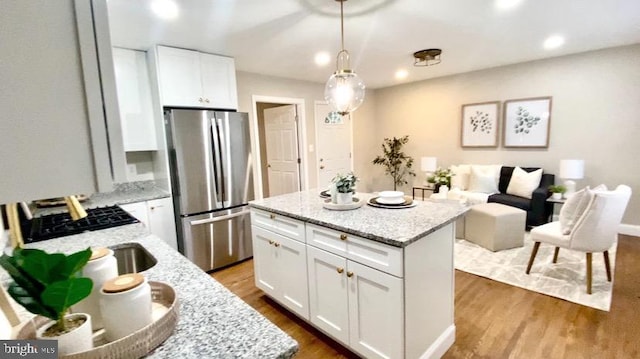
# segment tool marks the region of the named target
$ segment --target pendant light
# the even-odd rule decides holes
[[[334,111],[341,115],[346,115],[356,110],[363,102],[365,95],[365,85],[361,78],[350,68],[350,60],[348,51],[344,47],[344,32],[343,3],[348,0],[334,0],[340,2],[341,30],[341,50],[338,54],[336,60],[336,70],[326,83],[324,97]]]

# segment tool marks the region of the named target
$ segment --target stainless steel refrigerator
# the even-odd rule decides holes
[[[242,260],[252,256],[250,216],[247,202],[254,199],[252,160],[248,117],[246,113],[190,109],[165,109],[165,121],[174,203],[178,233],[178,249],[188,258],[205,271],[217,269]]]

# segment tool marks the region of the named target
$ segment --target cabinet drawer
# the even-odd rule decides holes
[[[307,223],[306,226],[306,238],[307,244],[317,247],[357,262],[393,275],[399,277],[403,277],[403,257],[402,248],[394,247],[350,234]]]
[[[304,242],[305,230],[304,222],[281,215],[253,208],[251,210],[251,224],[260,227],[264,228],[298,241]]]

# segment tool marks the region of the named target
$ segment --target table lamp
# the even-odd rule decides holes
[[[425,178],[425,184],[429,185],[430,184],[426,181],[430,175],[431,174],[435,172],[437,168],[437,158],[435,157],[422,157],[421,160],[421,171],[425,172],[426,177]]]
[[[566,160],[561,160],[560,165],[559,178],[565,179],[564,186],[566,187],[566,191],[564,194],[564,198],[568,198],[570,196],[575,192],[576,184],[573,180],[582,179],[584,176],[584,160],[572,159],[568,159]]]

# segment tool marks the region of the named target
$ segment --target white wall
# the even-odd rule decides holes
[[[384,137],[410,135],[410,141],[405,150],[416,160],[416,168],[419,172],[419,158],[428,155],[437,157],[439,167],[458,163],[499,164],[543,167],[546,172],[558,174],[560,159],[575,158],[585,159],[585,178],[577,183],[579,187],[604,183],[611,188],[624,183],[632,187],[633,193],[623,223],[640,225],[640,97],[640,45],[634,45],[525,63],[424,81],[377,90],[367,101],[373,102],[372,126],[354,132],[357,137],[355,150],[357,158],[370,161],[378,152]],[[550,126],[550,141],[548,149],[508,149],[501,147],[494,149],[464,149],[460,147],[461,105],[489,101],[500,101],[539,96],[553,96],[553,102]],[[383,174],[383,167],[360,166],[365,188],[369,190],[379,190],[390,187],[391,179]],[[424,180],[424,174],[419,173],[416,184]],[[405,192],[410,193],[412,188],[406,185]],[[372,152],[371,143],[377,144]]]

